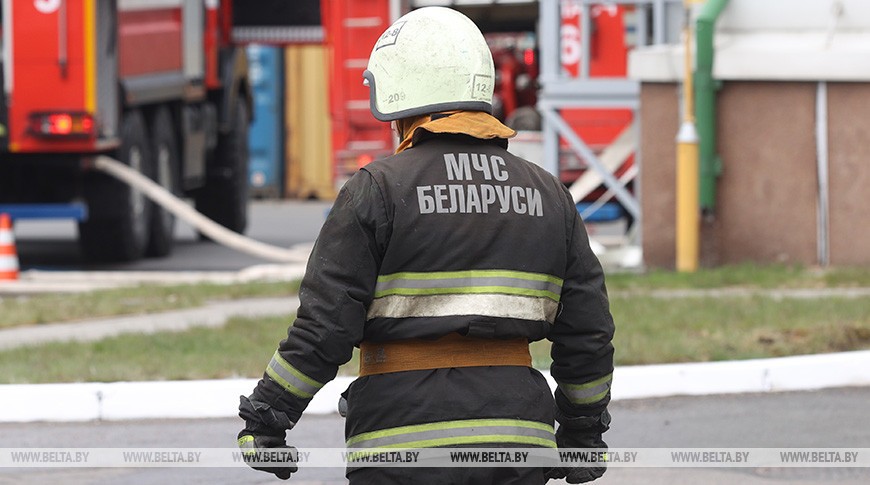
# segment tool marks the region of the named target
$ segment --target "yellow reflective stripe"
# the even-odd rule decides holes
[[[428,288],[393,288],[388,290],[376,291],[375,298],[392,295],[405,295],[409,296],[424,295],[463,294],[502,294],[535,297],[546,297],[558,302],[560,298],[560,294],[545,290],[539,290],[500,286],[470,286],[466,287],[450,287]]]
[[[255,438],[251,435],[244,435],[238,439],[238,446],[243,450],[243,454],[249,454],[257,452],[254,443]]]
[[[301,398],[311,398],[324,385],[307,376],[295,368],[280,356],[280,352],[276,351],[266,370],[267,374],[289,392]]]
[[[474,419],[468,420],[449,421],[405,426],[363,433],[347,439],[347,446],[361,448],[429,447],[468,444],[499,443],[517,443],[548,447],[555,447],[554,428],[547,424],[533,421],[506,419]]]
[[[377,282],[386,282],[398,279],[407,279],[428,280],[460,278],[491,277],[501,277],[523,279],[537,281],[545,281],[559,285],[563,285],[563,279],[553,276],[545,274],[508,270],[469,270],[465,271],[422,272],[401,272],[378,276]]]
[[[96,115],[96,96],[97,84],[96,79],[97,75],[96,58],[96,29],[95,25],[96,9],[94,0],[84,0],[83,5],[83,11],[84,23],[83,27],[84,45],[84,100],[85,110],[92,115]]]
[[[348,444],[352,444],[355,439],[365,439],[376,438],[425,431],[490,426],[514,426],[527,427],[547,431],[554,432],[554,427],[547,424],[534,421],[495,418],[493,419],[477,419],[446,421],[414,425],[409,425],[364,433],[357,435],[349,441],[348,439]]]
[[[373,448],[360,446],[356,448],[365,448],[367,452],[358,452],[360,455],[374,453],[370,450],[387,449],[422,448],[428,448],[463,445],[487,444],[496,443],[503,444],[507,443],[528,445],[537,447],[552,448],[558,447],[554,439],[542,438],[530,436],[514,435],[478,435],[476,436],[458,436],[445,438],[413,441],[382,445]]]
[[[571,402],[577,404],[589,404],[597,402],[606,397],[610,390],[612,383],[612,373],[584,384],[572,384],[559,382],[558,386]]]
[[[296,387],[291,384],[286,380],[271,367],[267,367],[266,372],[267,374],[287,391],[295,395],[304,399],[309,399],[313,397],[314,393],[310,393],[303,391]]]
[[[376,284],[375,298],[392,295],[478,294],[506,294],[539,297],[546,297],[559,302],[563,280],[554,276],[544,274],[505,270],[470,270],[468,271],[433,272],[402,272],[379,276]]]

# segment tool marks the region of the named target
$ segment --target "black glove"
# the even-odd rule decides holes
[[[298,468],[296,464],[297,449],[286,445],[285,438],[285,431],[295,425],[286,414],[273,408],[267,403],[261,401],[251,400],[247,397],[240,396],[239,416],[245,421],[245,428],[238,434],[238,444],[242,451],[245,462],[254,469],[271,473],[284,480],[288,479]]]
[[[558,448],[569,448],[592,449],[599,451],[606,451],[608,447],[602,438],[602,434],[609,428],[611,417],[606,410],[598,416],[572,418],[562,415],[557,409],[557,419],[560,425],[556,433],[556,440]],[[606,472],[606,462],[602,461],[593,466],[563,467],[555,467],[545,471],[545,476],[548,480],[565,478],[569,484],[578,484],[592,481],[601,477]]]

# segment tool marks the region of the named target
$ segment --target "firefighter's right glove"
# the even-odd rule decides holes
[[[238,434],[238,445],[242,452],[245,461],[252,469],[268,472],[283,480],[288,479],[298,468],[296,464],[297,458],[297,452],[296,448],[288,446],[285,440],[285,431],[291,428],[296,424],[290,420],[286,414],[271,407],[268,403],[251,399],[241,395],[239,410],[239,415],[245,422],[245,428]]]
[[[597,416],[571,418],[563,415],[557,411],[557,419],[560,425],[556,433],[556,441],[559,449],[567,448],[593,450],[603,452],[609,449],[601,436],[609,427],[611,419],[610,415],[606,410],[601,414]],[[586,483],[600,478],[606,472],[606,461],[598,461],[593,464],[585,466],[568,467],[564,466],[555,467],[545,471],[545,478],[550,479],[559,479],[564,478],[570,484]]]

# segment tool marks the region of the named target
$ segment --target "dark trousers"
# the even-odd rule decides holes
[[[402,372],[364,377],[354,382],[345,394],[348,404],[346,439],[364,433],[410,425],[459,420],[496,418],[525,420],[552,425],[555,404],[549,386],[538,371],[524,367],[511,367],[505,366],[444,369]],[[347,475],[351,485],[377,484],[498,485],[540,485],[546,483],[542,468],[496,467],[461,467],[413,468],[370,467],[350,471]],[[486,444],[482,443],[472,446],[487,447],[514,446],[509,443]],[[517,443],[517,448],[530,446]]]

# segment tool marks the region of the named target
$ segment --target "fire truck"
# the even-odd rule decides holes
[[[0,210],[18,218],[76,218],[82,255],[93,261],[131,261],[147,256],[166,256],[172,251],[174,216],[144,197],[138,190],[92,168],[96,156],[109,155],[146,176],[176,195],[193,199],[198,211],[233,231],[244,232],[248,220],[248,128],[251,117],[251,98],[245,49],[232,41],[233,4],[227,0],[3,0],[0,12],[2,19],[2,55],[0,111]]]

